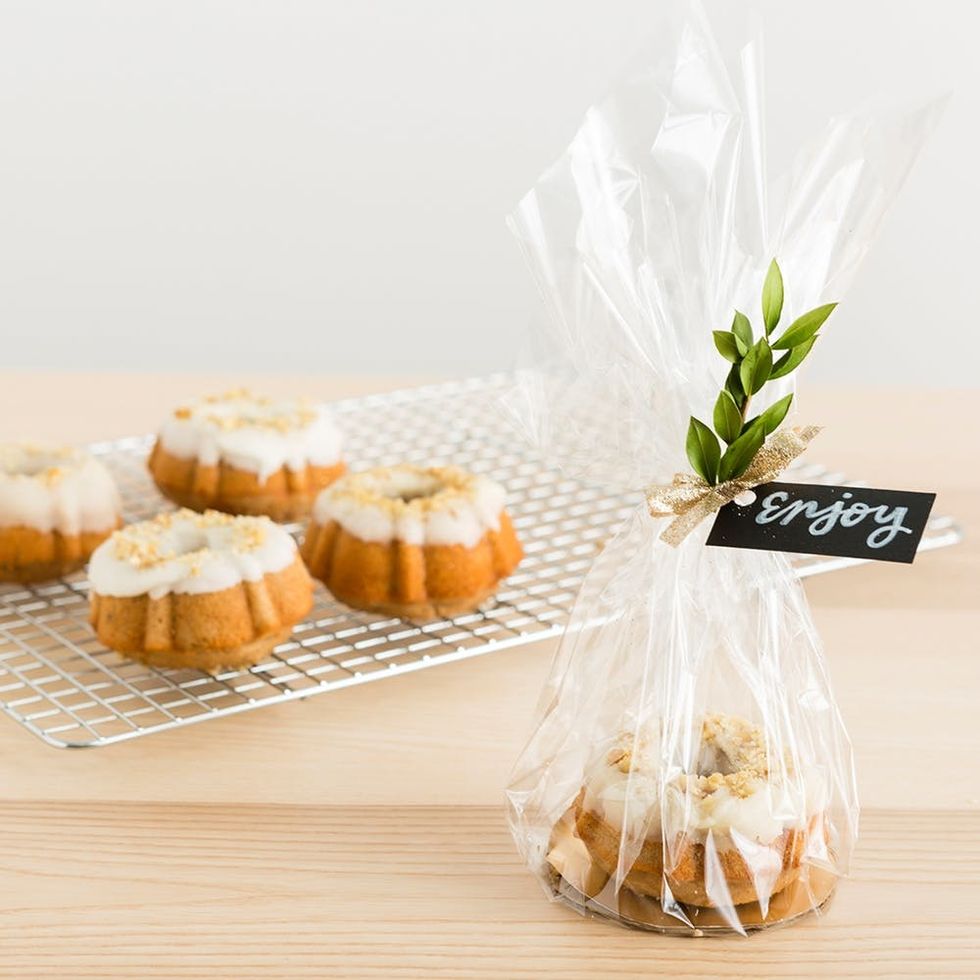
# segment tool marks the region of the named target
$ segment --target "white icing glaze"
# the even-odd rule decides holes
[[[584,782],[584,805],[613,827],[625,827],[629,839],[657,839],[682,835],[702,843],[709,835],[720,850],[741,846],[744,840],[763,845],[773,843],[787,828],[805,829],[810,818],[826,806],[826,783],[818,767],[807,767],[801,773],[752,778],[749,795],[735,795],[726,784],[703,796],[686,788],[685,776],[664,776],[671,771],[660,755],[660,744],[656,732],[646,731],[640,736],[628,771],[624,773],[606,757],[611,747],[622,744],[621,739],[608,742],[588,767]]]
[[[617,828],[627,824],[629,836],[636,838],[645,837],[655,838],[661,835],[661,788],[658,776],[641,770],[634,771],[631,778],[606,763],[604,759],[599,759],[592,766],[586,777],[584,803],[586,808],[599,815],[607,823]]]
[[[606,743],[588,767],[584,783],[586,807],[599,815],[612,826],[621,827],[626,823],[629,834],[634,837],[659,837],[661,832],[661,762],[659,752],[659,740],[655,731],[642,734],[635,743],[632,768],[626,774],[607,759],[609,751],[622,743],[620,738]]]
[[[76,535],[82,532],[103,532],[117,526],[121,504],[118,490],[107,469],[88,454],[72,447],[22,443],[0,445],[0,526],[25,526],[44,532],[58,531],[66,535]]]
[[[275,402],[241,391],[214,398],[203,399],[177,411],[162,427],[159,436],[161,446],[173,455],[182,458],[195,458],[208,467],[223,462],[240,469],[255,473],[262,482],[283,467],[296,471],[304,469],[307,465],[332,466],[341,460],[342,436],[326,408],[298,399]]]
[[[386,543],[396,540],[415,545],[452,545],[475,546],[488,530],[498,531],[506,494],[502,486],[485,476],[471,474],[457,467],[424,468],[408,465],[391,467],[381,467],[345,476],[320,493],[313,507],[313,520],[321,525],[333,520],[351,534],[365,541]]]
[[[211,511],[200,514],[187,510],[180,510],[120,529],[93,552],[88,571],[89,582],[95,592],[102,595],[129,597],[146,594],[155,599],[171,592],[196,594],[220,591],[246,581],[258,581],[266,574],[284,569],[296,559],[297,548],[291,535],[266,517],[236,517]]]

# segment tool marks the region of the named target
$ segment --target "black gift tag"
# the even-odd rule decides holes
[[[708,545],[836,556],[909,563],[913,561],[936,494],[852,487],[774,482],[754,487],[755,501],[743,506],[733,502],[721,508],[707,540]]]

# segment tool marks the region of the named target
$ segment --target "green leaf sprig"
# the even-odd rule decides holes
[[[687,456],[696,473],[712,486],[741,476],[764,443],[786,417],[793,398],[792,393],[780,399],[758,415],[749,418],[749,404],[768,382],[788,375],[803,362],[818,338],[820,329],[838,304],[832,303],[818,307],[797,318],[777,338],[772,339],[782,315],[784,297],[783,278],[777,262],[772,259],[763,286],[761,304],[764,333],[757,341],[749,317],[736,310],[730,330],[713,330],[714,343],[720,354],[732,365],[724,386],[715,403],[712,417],[713,429],[692,415],[690,420],[686,443]]]

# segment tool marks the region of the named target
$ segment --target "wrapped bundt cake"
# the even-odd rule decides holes
[[[834,119],[781,188],[780,211],[769,224],[755,45],[740,52],[745,78],[732,78],[701,13],[696,8],[666,19],[649,63],[589,114],[567,150],[520,203],[510,222],[549,310],[509,401],[514,421],[540,453],[577,477],[635,496],[639,507],[599,555],[580,589],[533,726],[508,788],[512,832],[521,855],[549,894],[578,910],[642,928],[698,935],[714,929],[745,934],[820,908],[847,867],[856,834],[858,811],[850,746],[828,680],[820,641],[791,562],[773,548],[776,529],[752,518],[753,488],[773,482],[819,430],[785,424],[793,402],[793,372],[807,359],[936,115],[928,111],[892,120],[844,116]],[[743,520],[739,547],[714,546],[712,522]]]

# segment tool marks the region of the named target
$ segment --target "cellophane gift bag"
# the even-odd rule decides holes
[[[512,833],[525,862],[554,898],[627,924],[685,933],[759,929],[821,907],[845,871],[857,833],[858,811],[851,751],[804,595],[788,559],[779,553],[706,547],[709,519],[673,548],[658,538],[664,526],[641,504],[614,539],[605,543],[581,589],[508,792]],[[728,327],[735,309],[755,311],[769,260],[777,255],[786,284],[785,307],[799,312],[840,297],[939,111],[935,104],[893,116],[856,115],[833,119],[778,186],[767,188],[757,42],[744,47],[730,74],[699,8],[688,5],[663,27],[643,64],[608,100],[590,110],[570,146],[519,205],[510,222],[549,310],[508,407],[534,445],[572,474],[607,486],[640,491],[688,469],[683,446],[690,416],[709,414],[727,368],[712,343],[712,329]],[[787,391],[785,380],[765,388],[770,401]]]

